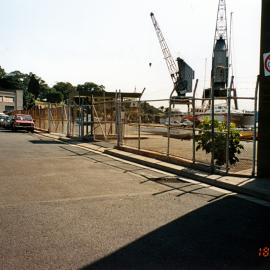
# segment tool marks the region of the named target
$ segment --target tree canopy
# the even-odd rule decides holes
[[[38,80],[33,73],[32,75],[31,73],[27,89],[29,93],[33,94],[33,95],[35,98],[35,100],[38,96],[40,92],[40,85]]]
[[[19,71],[14,71],[9,73],[5,73],[5,72],[2,68],[1,74],[2,72],[2,76],[0,76],[0,86],[4,87],[2,88],[13,89],[20,89],[24,90],[27,84],[29,79],[27,74],[24,74]]]
[[[23,105],[25,109],[28,109],[35,105],[35,100],[48,101],[46,102],[58,103],[67,101],[69,97],[69,94],[76,90],[80,92],[88,93],[105,92],[105,86],[97,84],[93,82],[87,82],[74,86],[69,82],[58,82],[50,88],[48,85],[42,78],[31,72],[29,74],[21,72],[17,70],[7,73],[0,65],[0,86],[7,89],[22,89],[24,92],[23,96],[24,98],[24,103]]]
[[[85,82],[84,84],[80,85],[77,86],[77,91],[80,93],[90,93],[105,92],[105,87],[102,85],[98,85],[92,82]]]
[[[69,94],[73,92],[76,89],[71,83],[67,82],[57,82],[53,87],[56,91],[57,92],[61,93],[63,97],[63,100],[67,100],[69,98]]]
[[[0,66],[0,79],[6,74],[4,69]]]
[[[64,97],[62,93],[53,88],[52,88],[48,90],[46,97],[47,102],[54,103],[59,103],[63,101],[63,97]]]

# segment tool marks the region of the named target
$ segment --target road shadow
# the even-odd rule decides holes
[[[259,247],[270,246],[270,213],[269,208],[232,196],[230,196],[206,205],[175,220],[153,231],[116,251],[109,255],[81,268],[81,270],[104,269],[196,269],[270,269],[270,255],[267,257],[259,256]]]
[[[270,202],[270,180],[266,178],[261,178],[255,177],[257,178],[248,178],[243,181],[239,184],[237,185],[241,185],[241,187],[246,189],[249,190],[253,190],[258,193],[260,193],[260,198],[261,198]]]
[[[37,144],[63,144],[61,142],[52,140],[29,140],[30,143]]]
[[[15,133],[13,134],[20,133],[32,133],[32,132],[25,130],[16,130],[16,131],[9,129],[0,128],[0,132],[5,133]]]
[[[83,157],[95,163],[100,163],[104,165],[104,169],[106,165],[107,166],[120,170],[124,173],[131,173],[139,176],[145,179],[139,183],[144,184],[148,182],[152,182],[161,185],[167,188],[162,191],[153,194],[153,196],[156,196],[173,191],[178,192],[177,197],[192,194],[200,195],[208,198],[208,202],[216,200],[224,196],[224,194],[219,192],[209,192],[209,188],[198,183],[191,183],[187,181],[182,179],[178,176],[173,176],[173,177],[160,173],[155,172],[151,169],[144,168],[135,166],[137,165],[128,164],[119,160],[114,160],[110,157],[104,156],[99,153],[95,153],[89,150],[74,148],[66,145],[64,146],[60,146],[60,148],[68,152],[72,153],[72,156]]]

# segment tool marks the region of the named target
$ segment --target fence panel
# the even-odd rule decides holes
[[[182,104],[173,100],[171,102],[172,104],[170,120],[170,129],[169,127],[170,132],[169,137],[170,137],[169,150],[169,155],[172,156],[189,160],[192,160],[193,138],[193,119],[192,115],[191,108],[192,99],[188,99]]]
[[[257,111],[256,98],[252,97],[231,97],[215,98],[213,107],[214,111],[214,117],[209,104],[209,99],[189,97],[179,102],[174,99],[152,100],[123,100],[118,92],[115,99],[94,100],[92,104],[80,106],[75,104],[69,105],[49,104],[35,107],[27,111],[19,111],[23,113],[28,113],[33,116],[36,128],[79,138],[93,136],[95,140],[105,141],[113,146],[121,145],[135,149],[147,151],[164,156],[185,159],[197,164],[205,164],[210,168],[236,174],[242,174],[251,175],[254,171],[256,143]],[[240,143],[244,148],[235,156],[240,160],[234,164],[230,163],[229,154],[233,146],[230,142],[233,134],[240,134]],[[197,149],[199,145],[198,141],[203,135],[208,136],[210,144],[213,138],[215,143],[207,154],[204,149]],[[238,101],[249,105],[250,111],[239,110],[230,105],[236,105]],[[220,124],[224,125],[222,129],[216,126],[211,130],[211,116]],[[210,123],[208,129],[203,125],[207,118]],[[217,162],[217,154],[221,159],[226,162]],[[256,85],[256,97],[258,89]]]
[[[94,136],[95,140],[102,140],[112,144],[113,145],[117,145],[116,123],[116,104],[114,100],[106,100],[102,102],[97,102],[93,104],[92,109],[94,123],[93,128]]]
[[[141,102],[137,101],[127,100],[129,101],[123,101],[122,103],[121,110],[122,132],[122,145],[137,149],[139,144],[139,132],[140,110],[140,103]]]
[[[160,100],[156,101],[141,101],[139,109],[140,111],[140,142],[138,142],[138,146],[141,150],[145,150],[162,154],[167,155],[168,145],[168,121],[166,116],[167,112],[165,112],[165,108],[168,108],[169,104],[169,100]]]

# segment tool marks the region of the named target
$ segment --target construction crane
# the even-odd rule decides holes
[[[219,0],[217,14],[216,24],[214,38],[213,51],[212,58],[211,81],[211,86],[214,92],[214,97],[226,97],[227,95],[228,82],[229,68],[229,57],[228,44],[227,23],[226,8],[226,4],[225,0]],[[203,97],[209,98],[211,94],[211,88],[207,89],[204,89]],[[236,97],[236,89],[231,89],[232,93],[233,92],[235,104],[235,108],[238,109],[238,105]]]
[[[158,38],[165,61],[174,85],[174,89],[179,97],[185,97],[186,92],[192,92],[192,81],[194,78],[194,72],[190,66],[185,63],[183,59],[179,58],[177,58],[177,65],[173,58],[163,35],[160,28],[154,15],[154,13],[150,13],[151,18]]]
[[[214,92],[216,92],[216,96],[223,96],[225,93],[219,92],[226,89],[228,85],[229,58],[228,53],[227,27],[226,9],[226,5],[225,0],[219,0],[215,32],[213,49],[212,64],[211,76],[212,86],[214,88]]]

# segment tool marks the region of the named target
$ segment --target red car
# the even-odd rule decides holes
[[[32,132],[34,132],[34,123],[33,119],[31,115],[23,114],[16,114],[12,116],[11,124],[11,128],[13,131],[20,130],[26,130]]]

